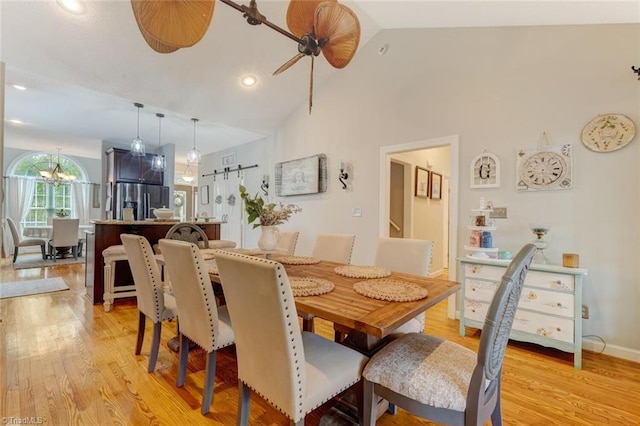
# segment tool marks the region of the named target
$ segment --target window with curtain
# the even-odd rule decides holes
[[[41,170],[51,170],[59,160],[62,170],[66,173],[75,175],[78,181],[87,181],[80,165],[66,157],[39,153],[35,153],[25,157],[16,164],[11,174],[12,176],[33,177],[36,181],[34,193],[28,213],[21,222],[23,226],[38,226],[47,224],[47,219],[58,216],[69,217],[74,216],[74,201],[72,184],[50,184],[43,181],[40,175]]]

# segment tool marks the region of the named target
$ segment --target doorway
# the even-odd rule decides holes
[[[439,221],[438,228],[441,234],[428,238],[439,241],[434,250],[440,250],[439,264],[432,264],[437,269],[448,269],[449,279],[456,280],[458,209],[459,139],[457,135],[444,137],[382,147],[380,151],[380,199],[379,236],[392,236],[390,231],[393,227],[391,223],[391,186],[392,176],[397,179],[397,169],[398,165],[403,168],[404,183],[403,198],[404,213],[403,234],[405,238],[420,238],[421,232],[419,226],[428,226],[430,221],[435,220]],[[441,194],[449,203],[441,203],[441,213],[437,213],[432,217],[420,217],[420,222],[411,216],[417,214],[424,215],[425,209],[415,214],[416,206],[428,208],[429,204],[438,205],[438,199],[421,200],[417,204],[412,185],[412,177],[416,166],[415,161],[408,153],[443,147],[447,147],[449,152],[448,165],[448,173],[440,173],[435,167],[431,171],[442,176]],[[455,295],[449,300],[448,313],[449,318],[455,318],[456,310]],[[419,166],[427,169],[429,165],[424,163]]]

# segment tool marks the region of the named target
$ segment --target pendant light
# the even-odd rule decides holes
[[[131,145],[131,154],[134,156],[145,156],[145,148],[143,140],[139,137],[139,121],[140,109],[145,107],[140,103],[134,103],[134,106],[138,108],[137,119],[137,136],[132,140]]]
[[[165,167],[165,158],[162,154],[158,153],[153,157],[152,163],[152,170],[157,171],[163,171]],[[156,113],[156,115],[159,119],[159,129],[158,144],[159,150],[161,147],[161,122],[164,114],[160,113]]]
[[[184,182],[190,183],[195,180],[195,176],[192,170],[191,169],[191,165],[187,165],[187,169],[186,167],[184,174],[182,176],[182,180],[186,181]]]
[[[190,119],[192,120],[194,124],[193,137],[193,146],[192,150],[189,151],[187,155],[187,164],[200,164],[201,159],[201,155],[200,153],[196,148],[196,124],[199,120],[195,118]]]

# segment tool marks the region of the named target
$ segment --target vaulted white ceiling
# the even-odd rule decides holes
[[[56,146],[63,147],[63,154],[100,158],[101,141],[127,143],[136,134],[136,101],[146,104],[140,115],[140,135],[151,148],[158,146],[158,111],[166,115],[162,122],[162,144],[175,143],[177,161],[182,162],[193,143],[193,116],[200,119],[195,129],[198,150],[208,153],[262,138],[273,133],[292,111],[308,101],[310,61],[307,57],[279,76],[271,76],[272,72],[297,52],[296,43],[264,26],[250,27],[237,11],[217,1],[213,21],[203,39],[194,46],[169,54],[159,54],[147,46],[138,30],[129,1],[87,1],[85,14],[74,15],[62,10],[56,1],[4,1],[0,2],[1,34],[0,60],[6,64],[5,111],[5,146],[53,152]],[[640,22],[640,1],[507,1],[406,1],[356,0],[343,2],[356,12],[362,28],[361,47],[380,30],[398,28],[530,25],[585,24]],[[271,22],[284,27],[288,2],[283,0],[258,0],[259,9]],[[335,70],[321,57],[315,60],[314,91],[322,90],[322,83],[335,74],[349,70]],[[258,84],[249,89],[240,86],[240,79],[246,73],[258,77]],[[25,91],[14,89],[13,83],[28,87]],[[25,123],[17,126],[7,120],[20,119]]]

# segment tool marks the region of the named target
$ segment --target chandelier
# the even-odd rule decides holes
[[[60,153],[60,148],[57,148],[58,153],[57,156],[57,161],[54,166],[51,156],[49,163],[49,169],[39,171],[40,175],[46,183],[53,184],[53,185],[66,184],[73,182],[77,177],[71,174],[63,172],[60,162],[59,151]]]

